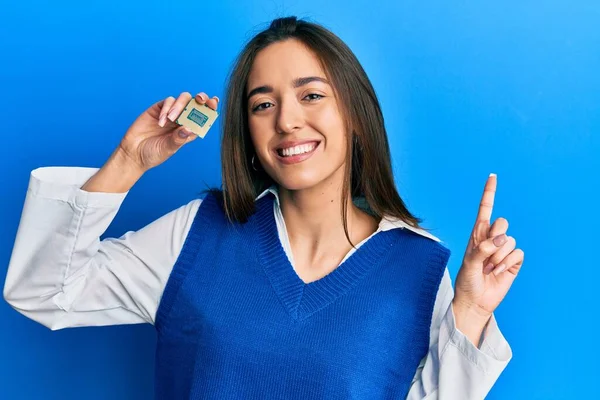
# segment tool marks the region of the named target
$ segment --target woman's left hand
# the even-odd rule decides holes
[[[459,329],[470,336],[471,341],[478,341],[478,336],[496,308],[504,298],[519,272],[524,260],[524,252],[520,249],[516,249],[516,241],[514,237],[507,236],[508,222],[505,218],[498,218],[491,226],[490,223],[497,183],[497,176],[493,174],[488,177],[473,230],[465,252],[464,258],[456,279],[453,307]]]

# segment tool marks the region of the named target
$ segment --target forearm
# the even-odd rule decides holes
[[[89,192],[120,193],[124,193],[130,190],[136,182],[140,179],[144,172],[143,170],[127,157],[125,153],[118,147],[111,155],[109,159],[81,188],[81,190]]]

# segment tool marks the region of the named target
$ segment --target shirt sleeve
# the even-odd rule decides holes
[[[478,348],[456,327],[452,304],[454,293],[448,270],[446,267],[436,298],[430,333],[430,347],[428,353],[422,360],[417,370],[407,397],[410,400],[424,399],[459,400],[484,399],[512,357],[511,348],[499,329],[494,314],[484,329]]]
[[[202,200],[196,199],[166,214],[137,231],[129,231],[119,238],[99,239],[113,220],[128,192],[122,193],[87,192],[79,189],[99,168],[75,167],[42,167],[32,171],[8,269],[3,293],[5,300],[18,312],[52,330],[70,327],[147,323],[153,323],[162,292]]]

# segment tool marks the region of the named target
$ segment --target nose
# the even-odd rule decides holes
[[[279,133],[291,133],[301,128],[304,123],[304,114],[301,105],[294,96],[289,96],[281,99],[276,122],[276,128]]]

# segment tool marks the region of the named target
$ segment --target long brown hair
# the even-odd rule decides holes
[[[411,214],[395,188],[391,164],[390,151],[382,113],[373,87],[357,58],[343,41],[323,26],[290,16],[273,20],[269,28],[255,35],[246,45],[236,60],[230,74],[223,111],[223,125],[221,151],[223,189],[209,189],[219,199],[230,222],[245,222],[255,211],[255,198],[275,182],[261,168],[253,169],[252,162],[254,151],[249,132],[246,91],[248,78],[256,55],[270,44],[291,39],[300,41],[315,53],[321,63],[332,86],[346,124],[346,132],[351,132],[351,140],[347,140],[347,153],[345,168],[342,195],[342,218],[347,239],[354,248],[347,229],[347,202],[349,189],[352,197],[364,197],[372,214],[379,219],[385,215],[398,218],[410,225],[422,229],[419,225],[422,220]]]

